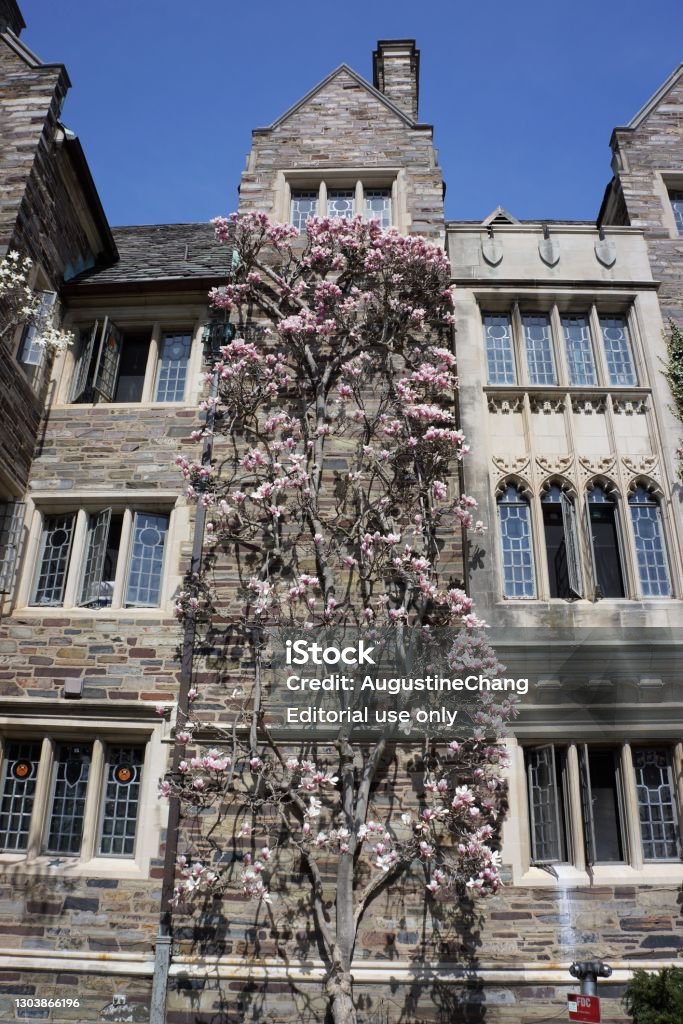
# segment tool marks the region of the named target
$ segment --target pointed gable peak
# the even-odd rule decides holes
[[[683,63],[680,63],[668,77],[640,110],[636,114],[626,126],[629,129],[637,129],[650,115],[660,104],[666,96],[683,78]]]
[[[482,226],[509,225],[520,224],[519,220],[499,205],[482,221]]]
[[[266,128],[258,129],[256,131],[269,131],[278,127],[309,102],[336,78],[341,75],[347,75],[359,86],[374,97],[408,126],[413,126],[416,122],[397,106],[382,93],[346,64],[342,63]]]

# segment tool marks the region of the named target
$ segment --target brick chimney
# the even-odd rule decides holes
[[[415,121],[418,116],[419,79],[420,51],[416,49],[415,40],[404,39],[400,40],[379,40],[373,55],[373,85],[399,108]]]
[[[15,35],[19,36],[21,32],[26,26],[19,7],[15,0],[0,0],[0,33],[10,29]]]

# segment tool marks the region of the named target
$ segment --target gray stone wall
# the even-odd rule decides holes
[[[654,279],[661,281],[660,299],[664,316],[683,324],[683,238],[672,229],[672,217],[667,198],[667,185],[678,191],[683,190],[683,74],[678,79],[657,105],[635,129],[617,128],[612,139],[616,177],[621,189],[630,225],[643,229],[647,240]]]

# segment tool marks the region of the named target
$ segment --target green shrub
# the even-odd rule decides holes
[[[632,1015],[634,1024],[683,1024],[683,968],[663,968],[659,973],[650,973],[643,970],[636,970],[632,979],[628,984],[624,998],[624,1005],[628,1013]]]

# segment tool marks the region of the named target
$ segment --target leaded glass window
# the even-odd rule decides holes
[[[505,491],[498,500],[498,507],[502,555],[503,589],[504,596],[508,598],[534,598],[536,594],[531,532],[530,511],[528,503],[514,486],[508,485]]]
[[[668,752],[664,749],[642,748],[633,750],[633,760],[639,811],[641,840],[644,860],[666,860],[678,858],[678,817],[674,792],[673,776]]]
[[[564,336],[570,384],[580,386],[596,385],[597,381],[588,316],[562,316],[561,321]]]
[[[29,375],[41,366],[45,357],[45,346],[40,341],[41,332],[52,320],[52,313],[57,297],[57,293],[53,291],[40,291],[36,293],[39,299],[39,304],[35,323],[28,324],[24,330],[19,350],[18,359]]]
[[[178,402],[184,399],[186,386],[188,367],[191,345],[191,334],[164,334],[161,341],[160,348],[155,397],[156,401]]]
[[[306,222],[308,218],[316,216],[318,212],[318,189],[313,190],[292,190],[291,197],[291,223],[297,228],[300,233],[304,233],[306,229]]]
[[[57,746],[55,754],[49,815],[49,831],[46,846],[46,853],[69,855],[77,855],[80,851],[82,839],[86,796],[91,760],[91,747],[62,743]]]
[[[526,761],[529,804],[532,862],[537,863],[554,863],[566,861],[567,857],[562,788],[560,784],[562,775],[562,767],[559,754],[552,745],[526,750]]]
[[[549,317],[545,315],[522,315],[522,321],[530,383],[536,385],[553,385],[557,383],[557,379],[553,355],[551,326]]]
[[[28,844],[28,838],[42,744],[37,741],[8,741],[5,748],[2,772],[0,806],[0,848],[1,852],[26,851]]]
[[[679,235],[683,235],[683,191],[673,191],[669,193],[671,205]]]
[[[629,503],[636,548],[637,561],[641,592],[644,596],[659,597],[671,597],[671,588],[663,532],[660,507],[644,487],[638,486],[629,499]]]
[[[391,189],[387,188],[364,188],[364,207],[366,220],[375,219],[379,220],[381,228],[385,230],[391,226],[392,219],[391,202]]]
[[[355,213],[355,189],[329,189],[327,195],[327,213],[328,217],[336,219],[352,219]]]
[[[157,606],[160,601],[160,594],[165,542],[168,529],[168,516],[137,512],[134,517],[132,543],[125,602],[127,606]]]
[[[12,588],[16,563],[20,546],[25,508],[24,502],[0,502],[0,593],[8,593]]]
[[[515,371],[512,334],[510,318],[505,315],[484,315],[484,334],[486,350],[489,384],[515,384]]]
[[[623,317],[611,317],[601,316],[600,324],[610,384],[614,386],[635,386],[637,382],[626,321]]]
[[[106,856],[133,856],[140,798],[142,771],[144,752],[142,748],[136,747],[114,746],[109,749],[105,770],[105,774],[99,844],[99,854]]]
[[[38,567],[31,605],[61,605],[63,601],[72,542],[75,514],[46,516],[44,520]]]

